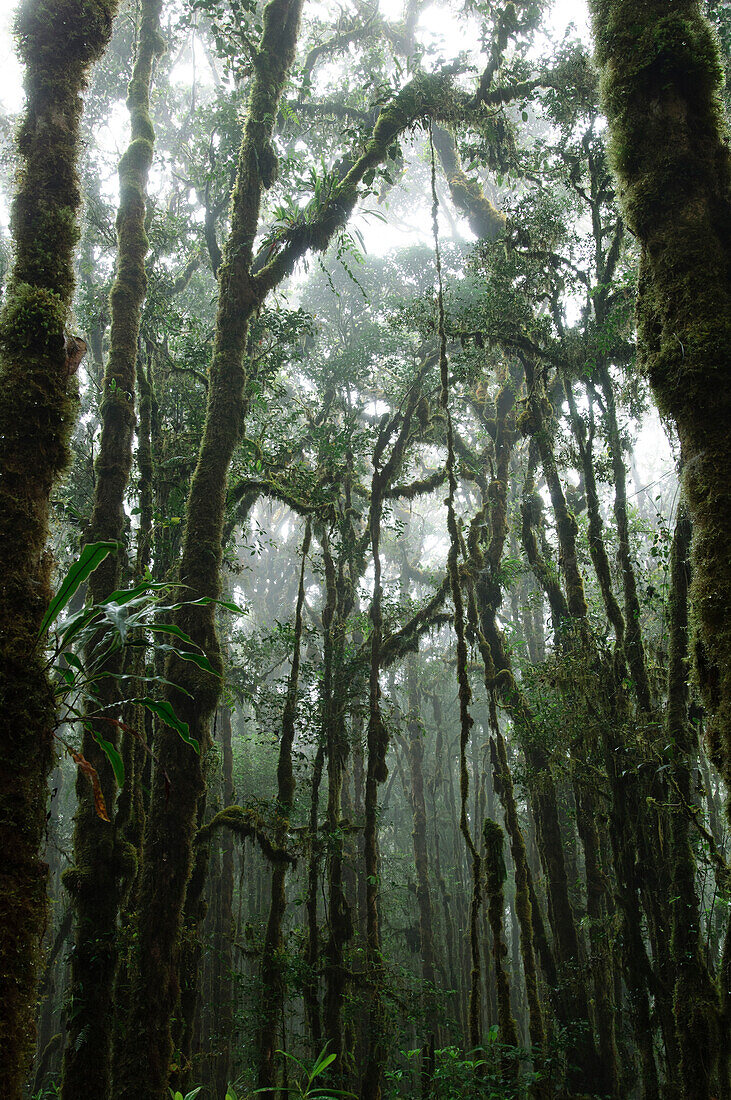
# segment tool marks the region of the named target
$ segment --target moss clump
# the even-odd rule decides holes
[[[451,195],[456,206],[467,214],[470,226],[480,239],[495,240],[503,234],[506,224],[506,218],[485,195],[479,181],[470,179],[463,171],[451,176],[448,181]]]
[[[533,409],[529,406],[525,406],[521,411],[516,420],[516,428],[522,435],[526,436],[535,434],[539,430],[540,424],[540,420]]]
[[[64,328],[67,314],[67,306],[57,293],[44,287],[34,286],[22,282],[12,287],[0,320],[0,345],[4,354],[8,358],[17,354],[21,349],[26,352],[31,351],[39,357],[49,355],[58,357],[65,346]]]

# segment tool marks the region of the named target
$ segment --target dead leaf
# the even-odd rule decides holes
[[[96,770],[90,762],[86,760],[82,754],[72,751],[72,757],[82,773],[88,778],[92,785],[95,811],[98,817],[105,822],[110,822],[105,803],[98,774]]]

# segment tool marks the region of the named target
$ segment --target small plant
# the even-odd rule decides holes
[[[217,675],[206,656],[187,634],[174,624],[161,621],[161,616],[179,609],[183,603],[165,603],[173,585],[148,579],[129,589],[116,591],[100,602],[85,606],[63,619],[62,614],[80,587],[109,554],[118,552],[120,545],[114,541],[87,544],[60,584],[42,622],[38,641],[49,650],[48,673],[54,692],[59,725],[81,725],[90,732],[109,760],[119,786],[124,786],[124,760],[113,743],[99,731],[105,725],[136,736],[135,732],[107,712],[99,693],[100,685],[110,677],[118,681],[120,698],[114,701],[115,710],[123,703],[134,703],[152,712],[163,722],[174,729],[198,753],[199,745],[166,698],[153,698],[151,690],[153,683],[167,683],[163,678],[135,670],[133,675],[125,672],[122,660],[110,665],[110,658],[123,657],[134,650],[152,648],[159,653],[171,653],[213,675]],[[108,820],[98,776],[93,766],[56,730],[55,735],[93,785],[97,815]],[[133,697],[124,697],[128,687],[136,693]],[[233,604],[222,604],[229,609],[239,611]]]
[[[309,1070],[304,1063],[291,1054],[285,1051],[276,1051],[282,1056],[301,1070],[301,1077],[297,1084],[286,1088],[286,1093],[301,1100],[334,1100],[355,1097],[354,1093],[339,1089],[330,1088],[317,1080],[325,1073],[336,1059],[336,1054],[327,1054],[327,1043]],[[230,1087],[225,1100],[238,1100],[236,1095]],[[272,1092],[270,1088],[256,1089],[255,1093]]]
[[[169,1089],[171,1100],[194,1100],[201,1090],[202,1086],[198,1086],[184,1095],[179,1090],[175,1091]],[[235,1096],[232,1100],[236,1100]],[[228,1093],[227,1095],[227,1100],[228,1100]]]

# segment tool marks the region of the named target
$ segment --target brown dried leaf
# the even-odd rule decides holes
[[[90,762],[86,760],[82,754],[72,751],[73,758],[82,773],[88,778],[92,785],[95,811],[98,817],[105,822],[110,822],[105,803],[98,774],[96,770]]]

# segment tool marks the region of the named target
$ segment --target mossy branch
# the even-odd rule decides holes
[[[274,863],[283,863],[296,864],[296,857],[285,849],[272,843],[260,816],[257,811],[239,806],[230,806],[218,812],[209,822],[198,829],[195,838],[195,845],[206,843],[216,831],[226,828],[241,838],[254,840],[268,860]]]

